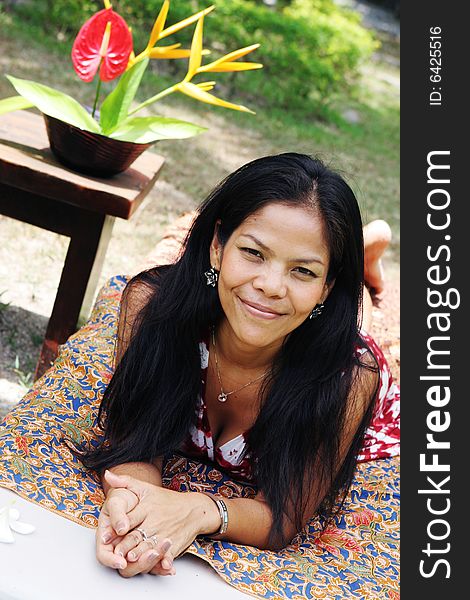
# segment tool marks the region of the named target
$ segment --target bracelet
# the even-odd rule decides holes
[[[228,525],[228,512],[227,507],[224,501],[220,497],[216,497],[209,493],[210,492],[200,492],[205,495],[211,499],[216,505],[218,509],[221,520],[221,525],[219,529],[214,535],[218,535],[223,534],[227,531]]]

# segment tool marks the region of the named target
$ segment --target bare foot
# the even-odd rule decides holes
[[[375,220],[364,226],[363,230],[364,240],[364,272],[365,282],[372,292],[379,294],[383,291],[385,283],[381,258],[385,250],[391,241],[392,233],[388,223],[382,220]]]

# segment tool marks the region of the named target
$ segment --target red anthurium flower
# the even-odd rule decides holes
[[[80,78],[87,82],[92,81],[101,63],[99,76],[102,81],[110,81],[121,75],[126,69],[130,55],[133,49],[131,33],[127,24],[124,19],[110,8],[100,11],[90,18],[81,28],[75,40],[72,50],[72,60],[74,69]]]

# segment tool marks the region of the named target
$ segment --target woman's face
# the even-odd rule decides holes
[[[316,211],[285,204],[271,203],[251,215],[236,229],[223,248],[215,233],[211,247],[211,264],[219,270],[218,289],[221,304],[229,327],[241,343],[260,348],[278,348],[288,334],[305,321],[316,304],[324,301],[329,291],[326,281],[329,263],[329,253],[325,237],[323,221]]]

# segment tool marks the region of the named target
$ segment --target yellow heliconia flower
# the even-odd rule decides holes
[[[146,49],[147,51],[155,46],[155,45],[160,38],[160,35],[164,27],[168,13],[170,4],[169,0],[165,0],[162,6],[153,26],[149,40]]]
[[[184,49],[180,48],[181,44],[177,43],[172,45],[163,47],[155,47],[150,50],[148,54],[149,58],[161,59],[165,58],[166,59],[189,58],[191,51],[190,49]],[[205,48],[202,52],[203,55],[209,54],[211,52]]]
[[[197,72],[198,68],[201,66],[202,58],[202,48],[203,30],[204,16],[201,16],[198,21],[194,32],[191,46],[191,50],[187,74],[182,82],[186,82],[191,80]]]
[[[234,60],[247,54],[260,46],[256,44],[233,52],[205,66],[201,66],[203,52],[202,47],[204,15],[201,15],[194,32],[191,47],[191,53],[187,73],[183,81],[175,86],[176,90],[181,92],[197,100],[210,104],[244,112],[254,113],[245,106],[236,104],[220,99],[213,95],[207,92],[213,89],[215,82],[206,82],[195,84],[191,82],[192,78],[199,73],[209,71],[225,71],[248,70],[263,67],[258,63],[233,63]],[[239,66],[234,68],[234,64]]]
[[[213,89],[215,87],[216,83],[215,81],[208,81],[210,82],[205,82],[197,84],[196,83],[197,87],[198,87],[204,91],[209,91]]]
[[[224,72],[249,70],[262,68],[263,64],[246,62],[233,62],[259,47],[258,43],[232,52],[202,67],[202,56],[208,52],[203,49],[203,33],[204,17],[212,8],[200,12],[194,32],[190,51],[178,49],[178,45],[169,46],[159,49],[151,46],[154,40],[162,38],[164,33],[168,32],[171,28],[161,31],[163,18],[159,21],[161,13],[157,19],[159,25],[154,27],[149,44],[144,52],[148,56],[159,57],[165,54],[189,52],[189,60],[187,73],[182,81],[160,92],[134,108],[129,114],[133,114],[161,99],[177,91],[198,100],[209,104],[244,112],[256,114],[246,107],[223,100],[209,93],[216,86],[214,81],[201,82],[196,84],[191,81],[195,75],[205,72]],[[176,25],[188,24],[188,18]],[[139,54],[135,61],[141,59]],[[194,20],[195,15],[189,19]]]
[[[238,105],[221,99],[207,92],[206,89],[213,89],[213,82],[208,82],[196,84],[190,82],[184,81],[176,86],[177,91],[179,91],[195,99],[209,104],[240,111],[255,114],[253,111],[242,105]]]
[[[163,30],[160,34],[158,39],[162,39],[169,36],[178,31],[192,24],[208,14],[214,10],[216,6],[212,5],[207,8]]]
[[[155,48],[155,44],[160,40],[192,24],[213,10],[215,7],[211,6],[165,29],[164,28],[170,5],[170,0],[165,0],[157,17],[153,26],[148,43],[144,51],[129,61],[128,69],[141,60],[147,57],[160,59],[181,58],[186,58],[191,55],[190,50],[181,49],[177,52],[173,51],[181,44],[169,46],[162,48]]]
[[[148,56],[155,59],[167,59],[186,58],[190,56],[190,49],[180,49],[181,44],[174,44],[170,46],[161,47],[157,47],[150,49]]]
[[[241,62],[233,62],[242,57],[260,47],[260,44],[254,44],[249,46],[232,52],[206,65],[201,66],[197,69],[197,73],[208,72],[220,72],[241,71],[257,69],[264,67],[261,63]]]

